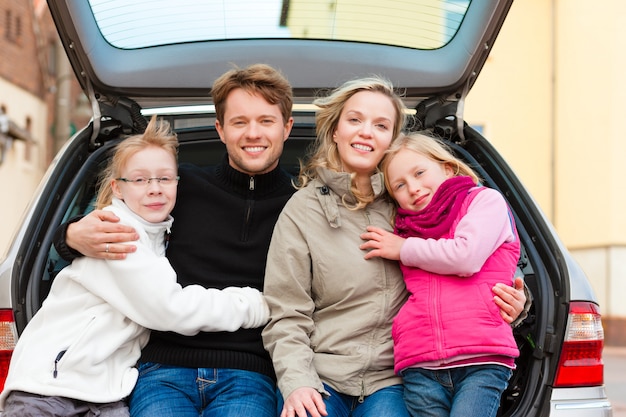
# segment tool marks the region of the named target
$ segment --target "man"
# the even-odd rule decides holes
[[[208,287],[245,286],[262,289],[266,256],[275,222],[283,207],[294,191],[290,176],[277,164],[293,124],[291,115],[292,91],[288,81],[274,69],[265,65],[257,64],[246,68],[231,70],[216,80],[211,91],[216,110],[216,128],[226,147],[227,154],[222,162],[215,167],[181,165],[177,204],[172,214],[175,219],[167,253],[181,285],[198,284]],[[276,416],[275,378],[271,360],[263,347],[260,328],[226,333],[201,333],[191,338],[172,333],[152,332],[149,344],[144,348],[139,365],[140,376],[129,402],[132,416]],[[81,255],[111,259],[122,259],[135,248],[125,243],[138,238],[133,230],[115,223],[117,219],[108,213],[94,211],[79,221],[59,228],[55,246],[66,259]],[[517,316],[524,302],[522,292],[497,290],[496,294],[504,300],[499,303],[505,314]]]
[[[266,65],[253,65],[247,68],[231,70],[215,81],[211,92],[216,109],[216,128],[228,151],[222,163],[212,168],[181,164],[177,204],[172,214],[175,220],[166,255],[175,269],[180,285],[200,284],[206,287],[248,286],[262,290],[266,255],[273,227],[281,209],[294,191],[289,174],[279,167],[279,159],[293,124],[291,86],[279,72]],[[271,361],[262,344],[261,329],[241,329],[235,332],[203,333],[190,337],[164,332],[152,332],[150,341],[143,351],[139,366],[140,376],[130,401],[131,415],[136,416],[173,415],[258,416],[276,416],[275,378]],[[136,239],[133,230],[115,223],[116,219],[108,213],[96,211],[67,226],[66,245],[87,256],[121,259],[135,247],[120,243]],[[56,238],[59,251],[68,256],[69,250]]]

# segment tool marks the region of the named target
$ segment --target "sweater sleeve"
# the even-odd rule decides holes
[[[185,335],[193,335],[199,332],[234,331],[243,326],[259,327],[267,321],[269,312],[261,293],[256,289],[229,290],[207,289],[198,285],[190,285],[183,288],[176,280],[175,272],[165,257],[157,256],[142,240],[135,242],[138,251],[129,255],[123,260],[104,260],[88,258],[81,259],[83,267],[75,277],[87,290],[100,297],[131,320],[149,329],[164,331],[172,331]]]
[[[60,225],[55,231],[53,237],[53,244],[56,250],[63,259],[69,262],[71,262],[75,259],[79,258],[83,256],[83,254],[75,250],[67,245],[66,240],[66,234],[68,227],[70,224],[80,220],[84,216],[78,216],[72,218],[66,222]]]
[[[515,239],[507,204],[503,197],[497,190],[486,189],[477,194],[469,206],[466,214],[460,219],[452,238],[432,239],[408,238],[401,248],[400,259],[404,265],[420,268],[435,273],[449,275],[470,276],[480,270],[488,258],[502,244]]]
[[[304,230],[306,226],[305,210],[298,210],[292,197],[278,219],[273,233],[267,260],[264,288],[264,294],[270,308],[270,320],[262,334],[265,347],[272,358],[281,394],[286,398],[298,387],[312,387],[320,392],[324,392],[322,383],[313,364],[313,352],[311,348],[310,336],[314,329],[314,323],[312,317],[315,306],[312,296],[311,258]]]

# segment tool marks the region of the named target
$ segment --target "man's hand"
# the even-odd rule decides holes
[[[524,290],[524,283],[522,278],[516,277],[513,287],[505,284],[499,283],[494,286],[492,290],[494,293],[494,300],[500,309],[500,314],[505,321],[510,324],[514,322],[523,310],[527,299]]]
[[[321,395],[318,391],[311,387],[301,387],[292,392],[285,401],[280,417],[306,417],[309,415],[312,417],[318,417],[327,416],[326,407]]]
[[[104,259],[124,259],[127,253],[133,253],[136,249],[136,245],[124,244],[118,242],[126,242],[138,240],[139,236],[132,227],[118,224],[119,218],[110,211],[99,210],[95,210],[78,221],[69,225],[66,234],[66,245],[88,257]]]

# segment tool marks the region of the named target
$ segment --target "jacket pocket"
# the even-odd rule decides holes
[[[90,353],[90,348],[85,347],[85,340],[89,343],[91,330],[97,318],[92,317],[83,328],[76,336],[65,348],[56,353],[53,366],[53,378],[57,378],[62,371],[69,369],[74,366],[82,368],[87,365],[85,358]]]

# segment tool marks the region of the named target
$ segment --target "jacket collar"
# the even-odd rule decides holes
[[[349,173],[339,172],[325,168],[317,168],[318,178],[314,185],[316,187],[315,194],[319,201],[327,221],[332,228],[337,228],[341,227],[341,213],[338,205],[345,203],[348,204],[355,204],[356,200],[351,191],[351,176]],[[383,196],[385,191],[383,177],[381,173],[377,173],[371,176],[372,187],[376,198]]]
[[[174,219],[170,214],[164,221],[155,223],[149,222],[132,211],[123,201],[113,197],[111,205],[107,207],[116,213],[118,216],[123,213],[125,220],[130,223],[140,235],[145,235],[152,245],[153,249],[157,255],[164,256],[168,245],[172,224]]]
[[[115,207],[118,210],[125,212],[127,217],[131,218],[134,221],[142,225],[140,226],[149,233],[157,232],[161,233],[166,230],[169,234],[173,222],[173,218],[170,214],[164,221],[155,223],[147,221],[137,214],[130,209],[123,201],[115,197],[112,198],[111,206]]]
[[[326,186],[336,194],[344,199],[347,203],[354,203],[355,201],[354,197],[351,191],[351,173],[339,172],[325,168],[318,168],[317,171],[321,183]],[[377,172],[370,177],[373,190],[375,197],[378,198],[382,196],[385,192],[383,175],[381,172]]]

